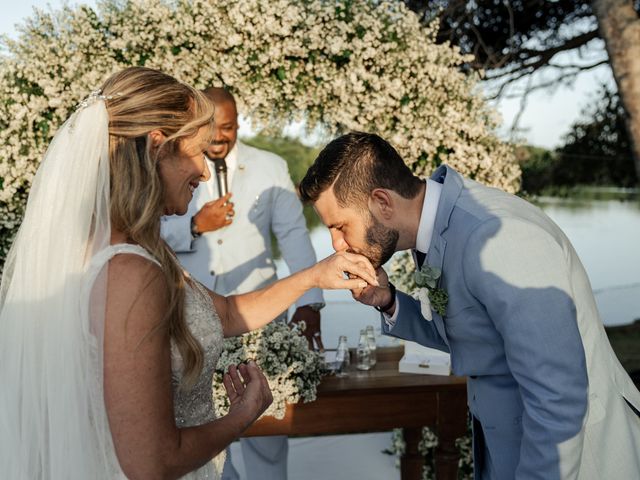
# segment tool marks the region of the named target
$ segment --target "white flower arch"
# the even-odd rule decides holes
[[[460,72],[464,58],[454,47],[434,44],[434,30],[420,25],[417,17],[400,2],[371,0],[103,0],[97,11],[87,7],[66,7],[56,12],[37,11],[24,25],[18,41],[4,40],[8,53],[0,63],[0,265],[4,258],[21,219],[29,187],[43,153],[55,131],[79,100],[102,83],[109,74],[128,65],[143,65],[165,71],[194,86],[226,85],[235,93],[241,112],[260,125],[276,129],[293,120],[304,120],[309,130],[320,124],[331,134],[349,130],[375,131],[391,141],[417,173],[426,174],[445,161],[465,175],[512,192],[518,189],[520,173],[510,147],[496,139],[494,112],[487,108],[476,86],[477,78]]]

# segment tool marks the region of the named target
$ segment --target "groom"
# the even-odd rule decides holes
[[[327,144],[300,184],[302,200],[313,203],[324,224],[330,229],[334,249],[363,253],[379,268],[395,251],[412,249],[417,264],[442,270],[437,286],[442,297],[430,307],[426,301],[423,317],[420,302],[392,287],[383,269],[379,269],[380,286],[353,292],[354,298],[383,312],[382,329],[387,334],[450,352],[454,374],[468,376],[468,405],[473,418],[475,479],[640,479],[640,395],[613,353],[600,320],[587,275],[566,236],[542,211],[521,199],[462,177],[450,167],[441,165],[427,182],[413,175],[393,147],[377,135],[351,132]]]

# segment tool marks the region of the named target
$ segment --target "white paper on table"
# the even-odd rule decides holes
[[[405,341],[405,353],[399,363],[399,371],[403,373],[432,374],[431,375],[451,375],[450,355],[439,350],[423,346],[414,342]]]

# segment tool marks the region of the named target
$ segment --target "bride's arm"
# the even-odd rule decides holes
[[[168,306],[168,292],[165,277],[157,266],[137,255],[118,255],[109,262],[104,344],[104,396],[111,433],[119,462],[126,476],[132,479],[163,479],[178,478],[208,462],[237,438],[269,405],[271,398],[266,380],[255,364],[241,367],[244,384],[233,368],[231,377],[225,374],[225,386],[230,389],[231,409],[228,415],[201,426],[186,428],[177,428],[175,423],[171,377],[171,352],[168,331],[161,323]]]
[[[259,290],[240,295],[233,295],[224,297],[209,291],[222,323],[225,337],[238,335],[264,326],[284,311],[306,292],[312,288],[331,289],[358,289],[363,288],[369,284],[377,285],[376,273],[367,259],[360,255],[344,252],[339,252],[319,262],[315,265],[276,282]],[[359,278],[345,279],[345,272],[354,275]]]

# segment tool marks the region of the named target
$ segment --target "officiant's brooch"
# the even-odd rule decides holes
[[[437,282],[441,275],[441,269],[424,264],[420,269],[415,271],[414,276],[415,283],[419,287],[416,296],[421,303],[421,314],[428,320],[432,320],[432,315],[431,310],[433,310],[443,317],[445,314],[448,301],[448,293],[443,289],[437,286]]]

